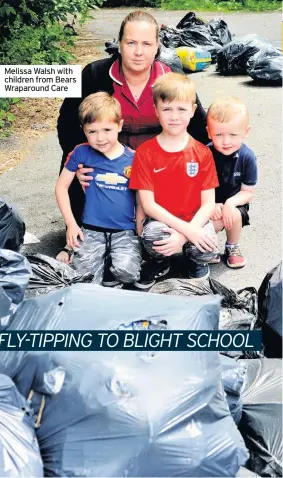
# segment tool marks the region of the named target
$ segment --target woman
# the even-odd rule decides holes
[[[169,67],[157,60],[159,43],[159,27],[154,17],[147,12],[135,11],[126,16],[121,25],[119,35],[119,56],[95,61],[85,67],[82,73],[82,98],[65,99],[60,110],[58,122],[58,138],[63,151],[62,168],[68,154],[76,145],[86,141],[78,119],[78,107],[82,100],[90,94],[99,91],[106,91],[118,99],[121,105],[124,122],[123,129],[119,136],[119,141],[129,146],[133,149],[146,140],[156,136],[161,130],[155,113],[152,94],[152,85],[157,77],[171,71]],[[208,140],[206,129],[206,113],[197,97],[197,109],[190,123],[189,132],[194,138],[206,144]],[[70,201],[73,213],[77,222],[80,223],[84,201],[84,194],[79,183],[76,179],[69,190]],[[86,179],[81,173],[80,180]]]

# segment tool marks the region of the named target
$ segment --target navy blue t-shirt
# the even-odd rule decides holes
[[[90,182],[90,186],[86,188],[85,195],[85,205],[82,220],[83,224],[109,229],[128,230],[135,229],[135,192],[128,188],[129,181],[134,154],[125,146],[124,153],[120,156],[111,160],[101,153],[93,149],[89,144],[85,143],[77,146],[70,154],[67,159],[65,166],[70,172],[76,172],[79,164],[94,168],[92,175],[94,179]]]
[[[257,183],[257,166],[255,153],[244,144],[242,144],[239,150],[231,155],[226,156],[216,150],[211,142],[208,145],[213,155],[216,167],[219,182],[219,186],[215,189],[216,199],[216,203],[225,203],[226,200],[239,192],[242,185],[253,186]]]

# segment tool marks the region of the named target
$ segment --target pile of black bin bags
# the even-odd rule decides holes
[[[162,51],[160,59],[170,66],[176,67],[176,60],[172,60],[176,56],[175,47],[186,46],[193,48],[197,48],[210,52],[212,59],[212,63],[217,63],[217,70],[220,74],[225,75],[248,74],[253,80],[259,84],[274,86],[282,84],[283,68],[283,58],[282,51],[275,47],[270,43],[254,34],[247,35],[233,38],[228,26],[224,20],[214,19],[208,22],[196,16],[193,12],[188,12],[176,26],[166,25],[162,25],[160,33],[160,41],[163,46],[167,48],[167,54],[162,57]]]
[[[176,72],[181,72],[183,68],[175,49],[182,46],[206,51],[210,53],[212,62],[217,64],[217,71],[222,75],[249,75],[256,83],[264,85],[276,86],[282,84],[283,66],[283,58],[282,51],[275,47],[270,43],[254,34],[249,34],[242,37],[233,37],[225,20],[213,19],[206,23],[203,19],[197,17],[193,12],[188,12],[181,20],[176,27],[171,25],[162,25],[160,31],[160,46],[158,55],[158,59],[167,65]],[[118,43],[116,39],[105,43],[105,51],[111,55],[118,56]]]
[[[154,354],[145,352],[0,352],[0,476],[42,476],[42,463],[45,476],[282,476],[281,377],[281,347],[276,358],[243,358],[220,355],[216,352],[158,352]],[[0,331],[19,330],[70,330],[138,328],[145,321],[153,328],[165,327],[177,330],[189,329],[204,330],[262,327],[265,350],[271,350],[270,331],[282,338],[282,270],[280,265],[267,275],[260,289],[259,315],[257,314],[256,293],[252,287],[235,293],[214,280],[199,282],[171,279],[155,285],[151,294],[121,290],[112,290],[85,283],[77,283],[69,287],[58,284],[52,291],[39,288],[42,296],[23,299],[33,265],[17,251],[1,248],[0,253]],[[10,221],[0,221],[0,237],[5,248],[5,233],[11,238],[14,208],[10,208]],[[18,249],[23,241],[19,238],[13,249]]]

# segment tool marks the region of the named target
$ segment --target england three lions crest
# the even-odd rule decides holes
[[[194,177],[198,174],[199,168],[199,164],[195,162],[192,159],[192,161],[186,164],[186,171],[189,177]]]

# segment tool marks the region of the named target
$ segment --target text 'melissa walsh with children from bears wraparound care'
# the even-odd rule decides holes
[[[196,85],[186,76],[171,72],[158,77],[153,84],[153,97],[156,114],[162,129],[161,134],[141,144],[135,152],[118,141],[118,135],[124,126],[119,101],[104,91],[89,95],[80,104],[78,114],[87,142],[79,145],[69,154],[56,185],[56,198],[67,227],[66,260],[80,273],[90,272],[94,275],[93,283],[111,286],[121,283],[131,283],[141,290],[152,286],[158,278],[166,276],[170,269],[170,258],[175,254],[182,254],[188,278],[203,279],[209,277],[209,265],[220,261],[216,234],[225,228],[227,238],[225,249],[226,265],[232,268],[240,268],[246,264],[239,247],[242,227],[249,224],[249,205],[257,179],[256,155],[243,143],[249,132],[249,115],[246,105],[239,99],[232,97],[217,98],[210,106],[207,115],[207,131],[211,142],[206,146],[196,140],[186,131],[196,108]],[[85,189],[85,206],[81,220],[82,228],[77,223],[71,209],[68,191],[80,164],[93,169],[93,179]]]

